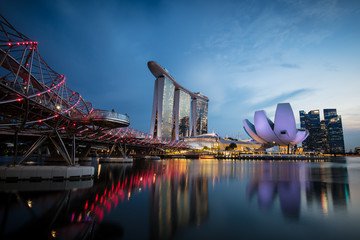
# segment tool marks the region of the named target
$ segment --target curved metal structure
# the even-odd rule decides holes
[[[79,93],[73,91],[66,86],[65,77],[54,71],[41,57],[37,48],[38,43],[30,39],[17,31],[0,14],[0,32],[1,36],[0,43],[0,96],[0,129],[14,130],[17,131],[37,132],[51,131],[72,124],[73,116],[81,117],[85,117],[92,111],[92,107],[91,103],[86,103]]]
[[[62,157],[72,166],[75,162],[75,139],[84,139],[88,141],[114,143],[121,139],[124,143],[145,144],[157,144],[163,147],[176,147],[181,145],[176,142],[165,142],[161,140],[154,140],[131,128],[123,128],[129,126],[130,120],[127,115],[93,108],[91,103],[85,101],[80,94],[68,88],[64,76],[54,71],[41,57],[38,51],[38,43],[19,32],[0,14],[0,132],[13,132],[16,140],[19,133],[29,133],[40,137],[26,153],[20,163],[24,160],[47,139],[51,140]],[[72,139],[72,154],[69,153],[62,138]],[[17,139],[14,146],[17,147]]]
[[[300,129],[296,129],[296,125],[295,120],[292,109],[289,103],[279,103],[276,110],[274,123],[266,116],[265,111],[261,110],[255,112],[254,119],[254,125],[247,119],[243,120],[244,128],[248,135],[258,142],[268,146],[281,145],[297,145],[308,137],[309,133],[307,130]]]

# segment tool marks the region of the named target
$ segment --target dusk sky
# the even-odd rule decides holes
[[[266,1],[254,0],[240,1],[212,0],[166,1],[157,0],[99,1],[52,0],[36,1],[1,0],[1,14],[18,30],[30,38],[39,42],[38,48],[41,55],[55,71],[66,76],[68,86],[79,93],[96,108],[126,113],[131,117],[131,127],[149,133],[153,97],[154,77],[147,68],[147,62],[153,60],[168,70],[175,80],[191,91],[200,92],[210,98],[208,131],[217,133],[222,136],[249,138],[243,129],[242,121],[246,118],[253,122],[254,111],[266,110],[269,118],[273,120],[277,103],[290,102],[296,119],[299,126],[299,110],[320,110],[323,119],[323,108],[335,108],[342,118],[346,151],[360,145],[360,1],[354,0],[290,0]]]

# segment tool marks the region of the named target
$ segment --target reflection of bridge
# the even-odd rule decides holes
[[[38,42],[32,40],[16,30],[1,14],[0,16],[0,131],[4,133],[10,133],[15,136],[15,163],[20,164],[25,160],[42,144],[49,139],[63,159],[70,165],[75,164],[75,140],[81,140],[91,144],[101,143],[112,144],[120,143],[143,147],[164,148],[173,148],[184,147],[181,143],[173,141],[167,142],[153,138],[149,135],[128,127],[130,123],[129,117],[123,114],[101,110],[93,109],[92,104],[84,100],[79,93],[73,91],[67,87],[65,77],[52,70],[48,64],[41,57],[37,48]],[[39,137],[25,154],[21,161],[16,162],[16,158],[18,138],[22,134],[31,134]]]

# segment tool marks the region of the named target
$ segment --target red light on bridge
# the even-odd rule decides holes
[[[20,102],[22,99],[23,98],[19,98],[16,100]]]
[[[65,130],[65,127],[60,128],[63,130]]]
[[[43,120],[38,120],[39,123],[43,122],[41,121]]]
[[[7,44],[10,46],[12,46],[12,44],[10,43]]]

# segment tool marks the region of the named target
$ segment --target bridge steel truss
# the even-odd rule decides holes
[[[66,84],[66,78],[53,70],[41,57],[38,51],[38,43],[18,31],[0,14],[0,132],[12,132],[14,136],[14,143],[15,149],[14,164],[21,164],[43,143],[49,139],[62,157],[69,165],[75,165],[75,139],[82,139],[95,142],[105,142],[115,144],[123,144],[159,148],[186,148],[185,143],[177,141],[167,141],[163,139],[154,139],[149,135],[131,128],[126,128],[130,123],[129,117],[125,115],[93,108],[91,103],[85,101],[78,92],[72,91]],[[24,155],[21,160],[17,162],[18,133],[24,133],[38,135],[39,137]],[[65,138],[72,141],[72,149],[70,153],[63,140]]]

